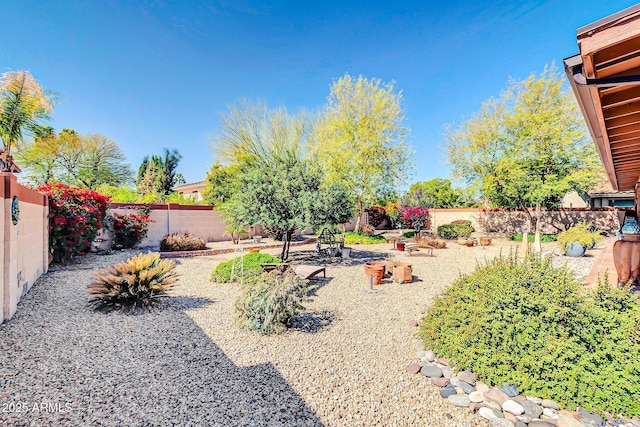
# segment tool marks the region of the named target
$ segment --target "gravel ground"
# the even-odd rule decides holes
[[[507,241],[496,241],[492,246],[468,248],[452,243],[446,249],[434,251],[435,257],[391,251],[389,245],[354,246],[354,259],[315,259],[310,245],[292,249],[293,261],[327,266],[327,279],[322,279],[306,311],[297,318],[292,329],[279,336],[262,336],[235,327],[233,305],[238,295],[238,285],[208,283],[209,274],[218,263],[234,254],[177,260],[180,278],[167,304],[150,312],[101,314],[88,308],[85,287],[95,266],[111,264],[133,255],[129,252],[89,257],[82,264],[46,274],[25,297],[13,319],[0,326],[0,425],[190,425],[391,426],[397,425],[458,426],[488,425],[482,419],[445,402],[423,376],[409,376],[405,369],[419,347],[417,328],[409,326],[460,273],[472,271],[476,264],[518,245]],[[362,265],[367,260],[388,257],[413,263],[414,283],[399,285],[386,280],[378,288],[384,292],[374,295],[360,292],[368,287]],[[577,273],[586,275],[595,258],[580,260]]]

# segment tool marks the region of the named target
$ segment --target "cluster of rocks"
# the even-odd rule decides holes
[[[475,374],[469,371],[456,371],[446,358],[438,357],[430,350],[417,351],[416,358],[420,360],[411,364],[406,368],[410,374],[420,374],[428,378],[432,385],[440,387],[440,396],[455,407],[466,407],[472,412],[489,421],[491,427],[588,427],[611,426],[640,427],[640,420],[636,416],[631,419],[623,417],[616,418],[612,415],[605,412],[602,416],[579,407],[575,411],[563,410],[557,402],[519,394],[516,386],[506,383],[499,387],[490,387],[485,383],[475,380]]]

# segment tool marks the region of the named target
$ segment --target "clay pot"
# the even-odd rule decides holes
[[[405,247],[405,243],[397,242],[396,245],[397,250],[402,251],[404,251]]]
[[[479,240],[479,244],[482,246],[487,246],[491,244],[492,239],[488,237],[481,237]]]
[[[586,248],[581,244],[577,242],[574,242],[570,245],[568,245],[565,251],[565,255],[569,256],[570,257],[581,257],[585,254],[586,250]]]
[[[373,285],[379,285],[382,281],[383,276],[385,272],[384,262],[367,262],[364,266],[364,270],[367,277],[373,276]],[[382,265],[379,264],[382,263]]]
[[[467,247],[473,247],[474,245],[474,241],[467,241],[466,244]]]
[[[412,264],[401,262],[399,262],[394,265],[393,270],[393,278],[395,282],[402,283],[412,283]]]

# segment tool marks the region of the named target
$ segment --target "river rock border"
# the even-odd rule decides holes
[[[160,252],[160,258],[183,258],[199,256],[209,256],[236,252],[235,248],[208,249],[193,251],[184,251]],[[262,249],[281,248],[283,243],[279,243],[277,244],[265,244],[246,246],[246,253],[250,249],[255,248]],[[289,246],[299,246],[314,243],[318,240],[315,238],[310,238],[305,240],[297,242],[291,242]]]
[[[475,373],[468,371],[457,371],[446,358],[437,356],[432,350],[419,350],[415,356],[416,361],[407,366],[407,371],[411,374],[425,376],[433,386],[439,387],[440,396],[454,406],[469,408],[470,413],[475,413],[487,420],[492,427],[594,427],[609,426],[640,427],[640,421],[638,417],[629,418],[622,416],[615,417],[606,411],[602,414],[592,413],[580,406],[574,411],[563,409],[556,401],[519,394],[516,386],[504,382],[501,386],[490,387],[485,383],[475,380]],[[418,323],[411,320],[410,325],[414,326]]]

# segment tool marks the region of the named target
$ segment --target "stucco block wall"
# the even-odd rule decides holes
[[[436,232],[438,226],[450,223],[456,220],[469,220],[476,231],[481,232],[509,235],[520,233],[523,227],[529,227],[529,217],[525,212],[506,209],[430,209],[431,231]],[[626,209],[622,208],[606,207],[608,208],[573,208],[544,210],[540,222],[541,233],[556,234],[582,221],[594,224],[599,229],[615,233],[619,228]]]
[[[37,279],[47,271],[49,258],[48,239],[49,235],[48,224],[48,215],[49,211],[47,197],[17,183],[16,177],[10,174],[0,174],[3,180],[2,191],[2,211],[0,218],[2,222],[2,248],[0,252],[2,259],[2,283],[0,294],[2,305],[2,321],[8,320],[16,313],[18,302],[29,291]],[[11,210],[12,201],[14,196],[18,196],[20,213],[18,224],[14,225],[12,221]]]
[[[219,213],[213,210],[213,206],[197,205],[197,206],[170,204],[166,205],[151,205],[150,217],[151,221],[146,238],[141,242],[139,246],[158,246],[164,236],[171,233],[188,232],[209,242],[230,240],[230,236],[224,231],[226,226],[220,217]],[[122,214],[135,212],[135,208],[142,207],[137,205],[126,205],[113,203],[110,211]],[[255,234],[262,233],[259,227],[254,230]]]

